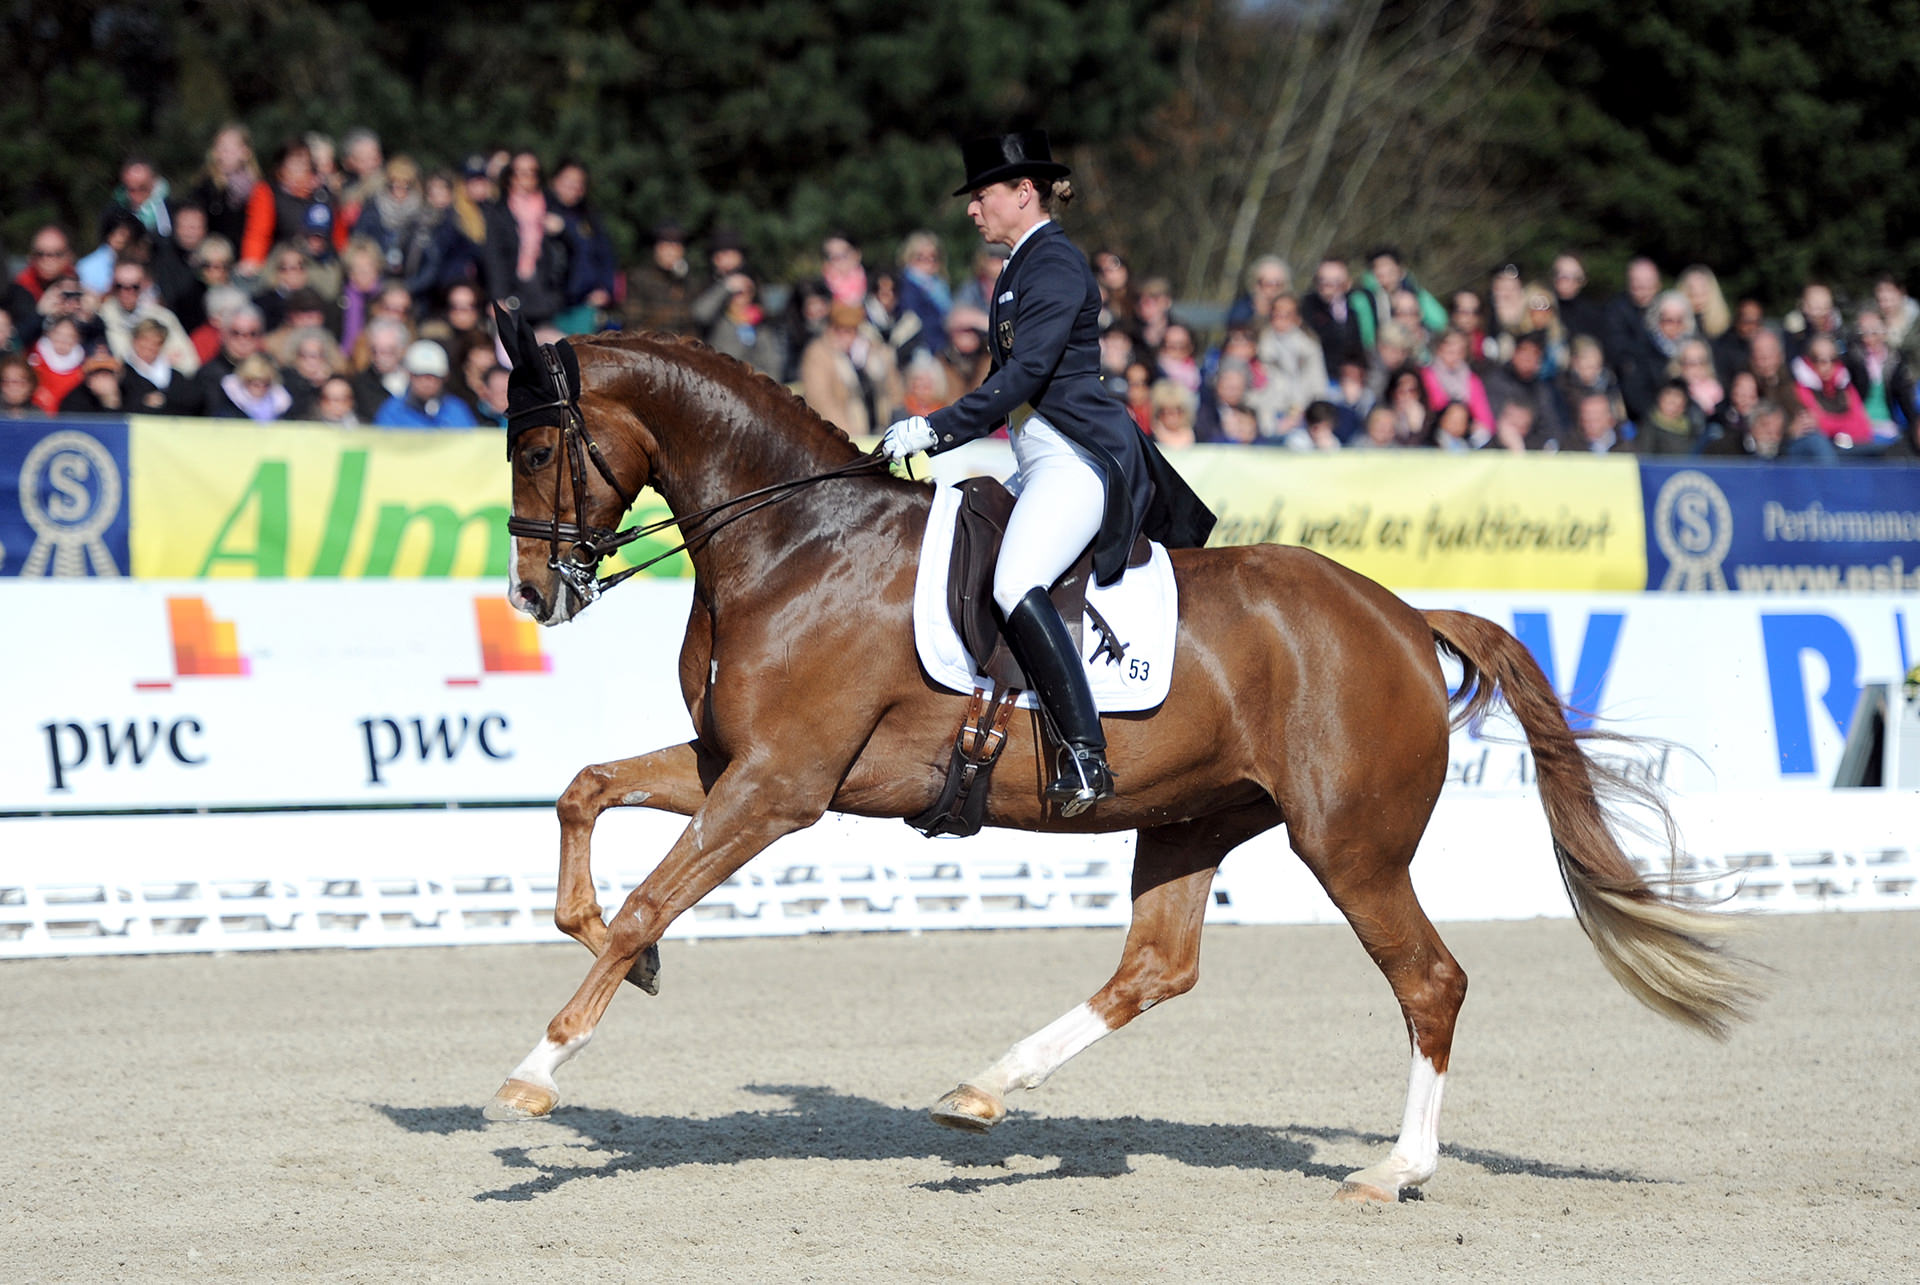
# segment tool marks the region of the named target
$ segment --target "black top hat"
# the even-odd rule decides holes
[[[1023,177],[1050,180],[1066,177],[1070,172],[1068,167],[1053,161],[1046,132],[1042,130],[1029,130],[970,140],[963,144],[963,164],[968,178],[952,195],[963,196],[995,183]]]

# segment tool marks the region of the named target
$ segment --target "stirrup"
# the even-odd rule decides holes
[[[1103,747],[1085,747],[1066,744],[1060,746],[1056,759],[1056,779],[1045,791],[1045,798],[1056,805],[1062,818],[1073,818],[1091,809],[1098,802],[1115,796],[1114,778],[1105,760]]]

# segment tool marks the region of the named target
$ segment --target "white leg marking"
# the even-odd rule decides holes
[[[1016,1044],[992,1067],[969,1083],[1002,1098],[1012,1088],[1033,1089],[1039,1087],[1050,1075],[1074,1056],[1110,1032],[1110,1028],[1086,1004],[1082,1004],[1046,1027]]]
[[[592,1038],[592,1031],[564,1044],[557,1043],[545,1037],[510,1074],[509,1078],[537,1085],[558,1092],[553,1076],[558,1067],[580,1052]]]
[[[1405,1187],[1421,1186],[1436,1172],[1438,1157],[1437,1124],[1446,1076],[1436,1070],[1431,1060],[1416,1051],[1411,1062],[1408,1096],[1401,1134],[1386,1160],[1349,1175],[1347,1181],[1350,1187],[1371,1189],[1393,1198]]]
[[[1439,1113],[1444,1091],[1445,1074],[1437,1071],[1431,1060],[1417,1053],[1412,1059],[1407,1103],[1400,1137],[1392,1152],[1392,1159],[1404,1165],[1409,1176],[1403,1181],[1403,1185],[1416,1185],[1429,1179],[1437,1169],[1438,1151],[1437,1129]]]

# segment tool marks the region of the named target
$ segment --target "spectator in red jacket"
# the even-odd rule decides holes
[[[1873,432],[1858,390],[1854,388],[1848,370],[1840,361],[1837,344],[1825,333],[1816,335],[1808,341],[1804,355],[1791,363],[1796,395],[1801,406],[1813,416],[1821,431],[1837,447],[1844,450],[1870,442]]]
[[[75,260],[67,233],[57,225],[46,225],[34,233],[25,269],[8,284],[6,292],[6,308],[12,319],[15,333],[21,345],[30,345],[41,335],[42,321],[39,305],[47,287],[57,280],[73,273]]]

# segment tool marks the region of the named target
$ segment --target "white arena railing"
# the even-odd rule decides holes
[[[9,818],[0,821],[0,958],[281,949],[553,942],[557,827],[550,809],[489,809]],[[1131,835],[1064,838],[991,831],[969,841],[926,841],[900,824],[831,816],[765,852],[671,927],[669,938],[691,939],[859,931],[1118,926],[1129,916]],[[1687,894],[1742,910],[1776,913],[1920,907],[1920,791],[1866,790],[1704,794],[1676,804],[1692,856]],[[1528,792],[1443,800],[1413,868],[1424,905],[1437,921],[1568,916],[1537,800]],[[1215,883],[1210,921],[1249,924],[1338,922],[1338,913],[1277,832],[1230,857]],[[611,911],[668,847],[684,822],[655,812],[621,811],[603,817],[595,837],[597,897]]]

